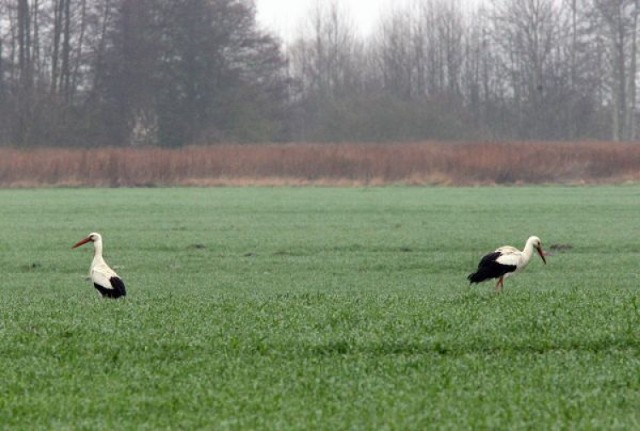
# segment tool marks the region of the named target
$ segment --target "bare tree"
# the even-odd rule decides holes
[[[358,40],[353,30],[353,25],[347,14],[338,6],[338,2],[333,1],[323,7],[318,1],[311,15],[303,36],[293,43],[289,51],[291,71],[300,84],[300,92],[296,97],[296,102],[300,108],[295,117],[300,132],[305,138],[310,136],[314,139],[333,139],[342,134],[349,134],[348,128],[342,120],[352,112],[347,104],[356,100],[363,90],[365,84],[364,59],[364,48]],[[314,123],[313,127],[307,126]]]
[[[352,88],[358,73],[354,60],[357,56],[356,51],[357,43],[352,24],[349,19],[339,7],[337,1],[333,1],[324,8],[317,3],[307,27],[307,35],[296,42],[291,49],[292,68],[305,72],[305,88],[328,97],[335,97]]]
[[[545,120],[546,105],[545,90],[550,84],[546,82],[554,49],[560,39],[559,33],[562,28],[559,24],[560,13],[553,0],[524,0],[517,2],[505,0],[494,0],[493,18],[494,24],[493,30],[495,43],[501,50],[502,64],[508,74],[518,115],[518,132],[528,137],[542,136],[549,125]]]
[[[635,117],[637,66],[636,61],[639,5],[637,0],[593,0],[594,21],[603,36],[609,42],[611,107],[612,131],[612,139],[617,140],[627,140],[635,138]]]
[[[402,99],[407,99],[411,98],[414,81],[414,61],[416,57],[423,60],[424,48],[420,45],[425,42],[424,35],[418,32],[423,28],[418,28],[415,39],[412,30],[412,14],[410,10],[399,9],[394,11],[383,20],[380,27],[376,44],[378,65],[382,82],[382,87],[386,92]],[[418,71],[423,68],[425,62],[421,61],[417,66]],[[422,81],[418,80],[418,88],[423,87]]]

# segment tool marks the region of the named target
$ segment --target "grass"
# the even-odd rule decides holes
[[[78,189],[0,191],[0,364],[0,423],[3,429],[487,429],[632,429],[640,427],[640,302],[638,267],[640,243],[636,240],[639,186],[603,187],[444,188],[352,188]],[[465,279],[483,253],[505,243],[521,247],[529,234],[541,236],[544,247],[570,245],[553,253],[545,267],[537,258],[526,271],[506,281],[503,294],[495,295],[492,283],[469,287]],[[101,300],[84,279],[91,259],[90,246],[71,251],[70,246],[94,229],[104,234],[106,259],[126,280],[129,296],[123,301]]]

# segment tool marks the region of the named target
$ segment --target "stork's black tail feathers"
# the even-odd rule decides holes
[[[121,297],[126,296],[126,289],[124,283],[120,278],[116,277],[110,277],[110,283],[113,288],[106,288],[94,282],[94,287],[98,290],[103,297],[116,299]]]
[[[471,283],[479,283],[489,279],[492,278],[492,274],[489,273],[486,268],[479,268],[476,272],[469,274],[467,278],[470,282]]]
[[[517,269],[515,265],[505,265],[497,262],[497,260],[502,254],[497,251],[488,254],[483,257],[479,263],[477,271],[469,275],[467,278],[471,283],[479,283],[494,278],[498,278]]]

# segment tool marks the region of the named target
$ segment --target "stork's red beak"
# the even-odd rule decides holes
[[[91,237],[88,237],[78,242],[74,245],[73,244],[72,249],[76,248],[91,241]]]
[[[541,247],[536,247],[538,253],[542,259],[544,263],[545,265],[546,263],[545,253]]]

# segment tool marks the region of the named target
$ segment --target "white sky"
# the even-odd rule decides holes
[[[257,20],[263,26],[273,31],[285,40],[290,40],[296,36],[309,15],[316,5],[330,4],[331,0],[255,0],[257,11]],[[417,0],[336,0],[339,8],[344,9],[357,28],[360,34],[364,36],[368,35],[378,22],[380,17],[386,12],[401,4]],[[450,0],[468,6],[480,4],[483,0]]]

